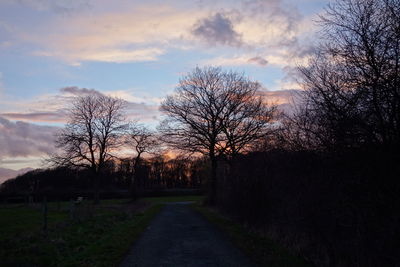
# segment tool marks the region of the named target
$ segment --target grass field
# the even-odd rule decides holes
[[[43,207],[39,204],[30,206],[13,204],[0,205],[0,260],[1,266],[115,266],[119,263],[135,240],[161,208],[163,203],[173,201],[201,201],[201,196],[183,196],[181,197],[171,197],[149,198],[142,199],[135,203],[131,203],[128,199],[104,200],[97,207],[85,202],[75,208],[74,218],[71,218],[70,209],[71,203],[67,202],[55,203],[48,203],[47,231],[43,231]]]

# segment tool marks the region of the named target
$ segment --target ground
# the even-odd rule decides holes
[[[184,203],[174,202],[166,205],[154,219],[146,230],[132,248],[129,254],[122,263],[120,267],[139,266],[244,266],[254,266],[246,256],[229,242],[225,236],[203,217],[189,206],[189,203]]]

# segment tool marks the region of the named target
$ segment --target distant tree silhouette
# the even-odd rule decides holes
[[[155,133],[143,126],[135,124],[131,124],[128,130],[127,135],[126,143],[129,147],[133,149],[135,153],[135,155],[132,160],[133,164],[132,172],[131,185],[131,194],[133,199],[137,198],[136,188],[137,190],[137,181],[136,176],[143,154],[148,153],[154,153],[158,151],[160,147],[160,143]]]
[[[218,154],[234,155],[244,150],[253,142],[262,136],[271,120],[274,109],[264,104],[258,94],[260,83],[250,81],[240,73],[223,71],[219,68],[209,67],[203,69],[197,68],[181,79],[173,95],[168,96],[161,106],[161,110],[166,114],[167,118],[161,123],[160,128],[166,142],[178,149],[200,153],[208,156],[211,163],[211,169],[209,202],[214,205],[216,198],[216,183],[217,158]]]
[[[296,125],[302,133],[298,135],[304,138],[312,137],[314,144],[324,148],[331,149],[358,147],[367,145],[374,146],[378,145],[399,147],[400,143],[400,17],[400,0],[337,0],[327,8],[326,14],[321,17],[322,31],[322,42],[316,54],[310,62],[309,66],[300,68],[305,91],[305,97]]]
[[[69,120],[65,127],[57,137],[56,145],[63,152],[51,158],[51,162],[58,166],[64,166],[84,168],[90,169],[94,179],[95,203],[99,202],[99,182],[100,176],[107,162],[113,158],[112,152],[113,152],[122,145],[121,136],[125,127],[123,110],[124,102],[119,99],[98,94],[92,94],[76,98],[73,102],[69,114]]]

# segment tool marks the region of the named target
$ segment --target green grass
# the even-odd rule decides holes
[[[104,216],[103,220],[90,220],[83,225],[69,229],[65,236],[73,236],[67,243],[75,243],[75,247],[82,248],[67,257],[65,262],[60,266],[114,266],[119,263],[131,246],[134,241],[145,229],[154,216],[160,211],[162,205],[155,205],[145,211],[145,212],[137,214],[130,218],[123,214],[116,214],[113,216]],[[84,240],[81,236],[85,236]]]
[[[91,216],[82,217],[79,221],[69,221],[68,203],[61,203],[61,209],[57,208],[57,203],[48,203],[48,230],[45,234],[42,230],[43,216],[41,206],[9,205],[0,205],[0,212],[0,266],[117,266],[131,246],[133,242],[146,227],[154,216],[158,213],[162,205],[152,205],[143,212],[134,214],[126,212],[122,209],[105,207],[109,204],[123,203],[116,201],[110,201],[97,207],[87,206]]]
[[[78,209],[81,215],[79,220],[70,220],[69,210],[71,202],[48,202],[48,229],[46,233],[42,231],[43,217],[41,204],[28,206],[23,204],[0,204],[0,266],[117,266],[129,250],[132,244],[145,229],[152,219],[160,210],[165,202],[188,201],[200,202],[203,198],[199,196],[179,196],[177,197],[160,197],[144,198],[139,200],[142,204],[141,212],[133,213],[125,208],[132,204],[129,199],[120,199],[102,200],[99,205],[93,206],[92,201],[87,200],[80,204]]]
[[[306,261],[299,257],[293,255],[286,249],[270,239],[249,231],[239,224],[221,215],[216,211],[206,207],[198,205],[193,205],[194,209],[201,213],[207,220],[214,224],[227,235],[230,240],[255,262],[261,266],[276,267],[294,267],[311,266]]]
[[[2,230],[0,233],[0,240],[9,239],[7,238],[17,237],[36,232],[39,232],[42,228],[43,219],[42,210],[40,206],[33,206],[17,205],[14,204],[10,205],[1,205],[0,210],[0,226]],[[49,226],[53,226],[61,222],[66,220],[68,217],[68,213],[65,211],[57,211],[49,207],[48,220]]]

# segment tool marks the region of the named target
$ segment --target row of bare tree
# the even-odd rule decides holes
[[[180,156],[173,158],[160,154],[155,154],[141,159],[138,165],[130,158],[117,159],[109,160],[104,164],[102,172],[98,177],[94,177],[92,171],[86,168],[57,167],[49,169],[37,169],[9,180],[3,183],[0,188],[0,201],[10,199],[26,200],[30,198],[35,201],[41,201],[45,195],[49,201],[58,200],[65,200],[76,199],[78,196],[92,198],[93,194],[93,183],[96,178],[99,185],[99,190],[102,198],[124,198],[129,197],[129,191],[132,187],[132,175],[135,175],[135,196],[155,196],[167,194],[179,194],[198,193],[203,192],[203,182],[207,179],[209,168],[207,159],[202,157],[194,159]]]
[[[136,169],[143,154],[165,147],[208,157],[211,167],[209,182],[209,201],[212,205],[216,201],[217,168],[219,158],[231,160],[241,153],[259,148],[260,141],[266,142],[266,147],[273,145],[277,148],[297,150],[338,151],[366,147],[392,147],[397,150],[400,145],[400,88],[399,84],[400,48],[400,0],[337,0],[329,7],[320,22],[324,33],[314,55],[307,66],[298,67],[301,82],[304,88],[294,114],[282,116],[278,114],[276,106],[266,104],[260,93],[261,85],[248,79],[242,74],[213,67],[197,68],[181,79],[174,93],[166,98],[161,105],[161,110],[165,115],[157,134],[135,124],[126,122],[123,110],[124,104],[122,100],[97,94],[80,97],[72,105],[68,124],[58,138],[58,147],[64,152],[51,159],[58,165],[81,167],[90,169],[97,177],[107,161],[120,156],[120,151],[127,145],[136,152],[132,160]],[[131,191],[135,191],[134,174]]]
[[[69,115],[69,121],[63,131],[57,137],[57,147],[63,152],[52,157],[51,161],[57,166],[65,166],[90,169],[94,177],[99,177],[110,160],[126,157],[122,151],[128,149],[134,152],[132,158],[133,166],[131,188],[132,196],[136,197],[137,180],[135,176],[143,155],[156,152],[165,147],[178,151],[182,151],[207,156],[211,163],[211,176],[209,180],[210,190],[209,199],[211,204],[215,202],[216,184],[217,157],[233,158],[240,153],[249,149],[268,132],[276,107],[266,105],[259,93],[260,84],[249,80],[242,74],[223,71],[219,68],[210,67],[201,69],[197,68],[181,80],[174,95],[168,96],[161,106],[161,110],[165,113],[166,119],[160,123],[158,134],[136,123],[128,123],[124,114],[124,100],[98,94],[90,94],[76,99],[72,104]],[[98,191],[98,179],[94,179],[94,192]],[[98,192],[94,199],[98,202]]]

